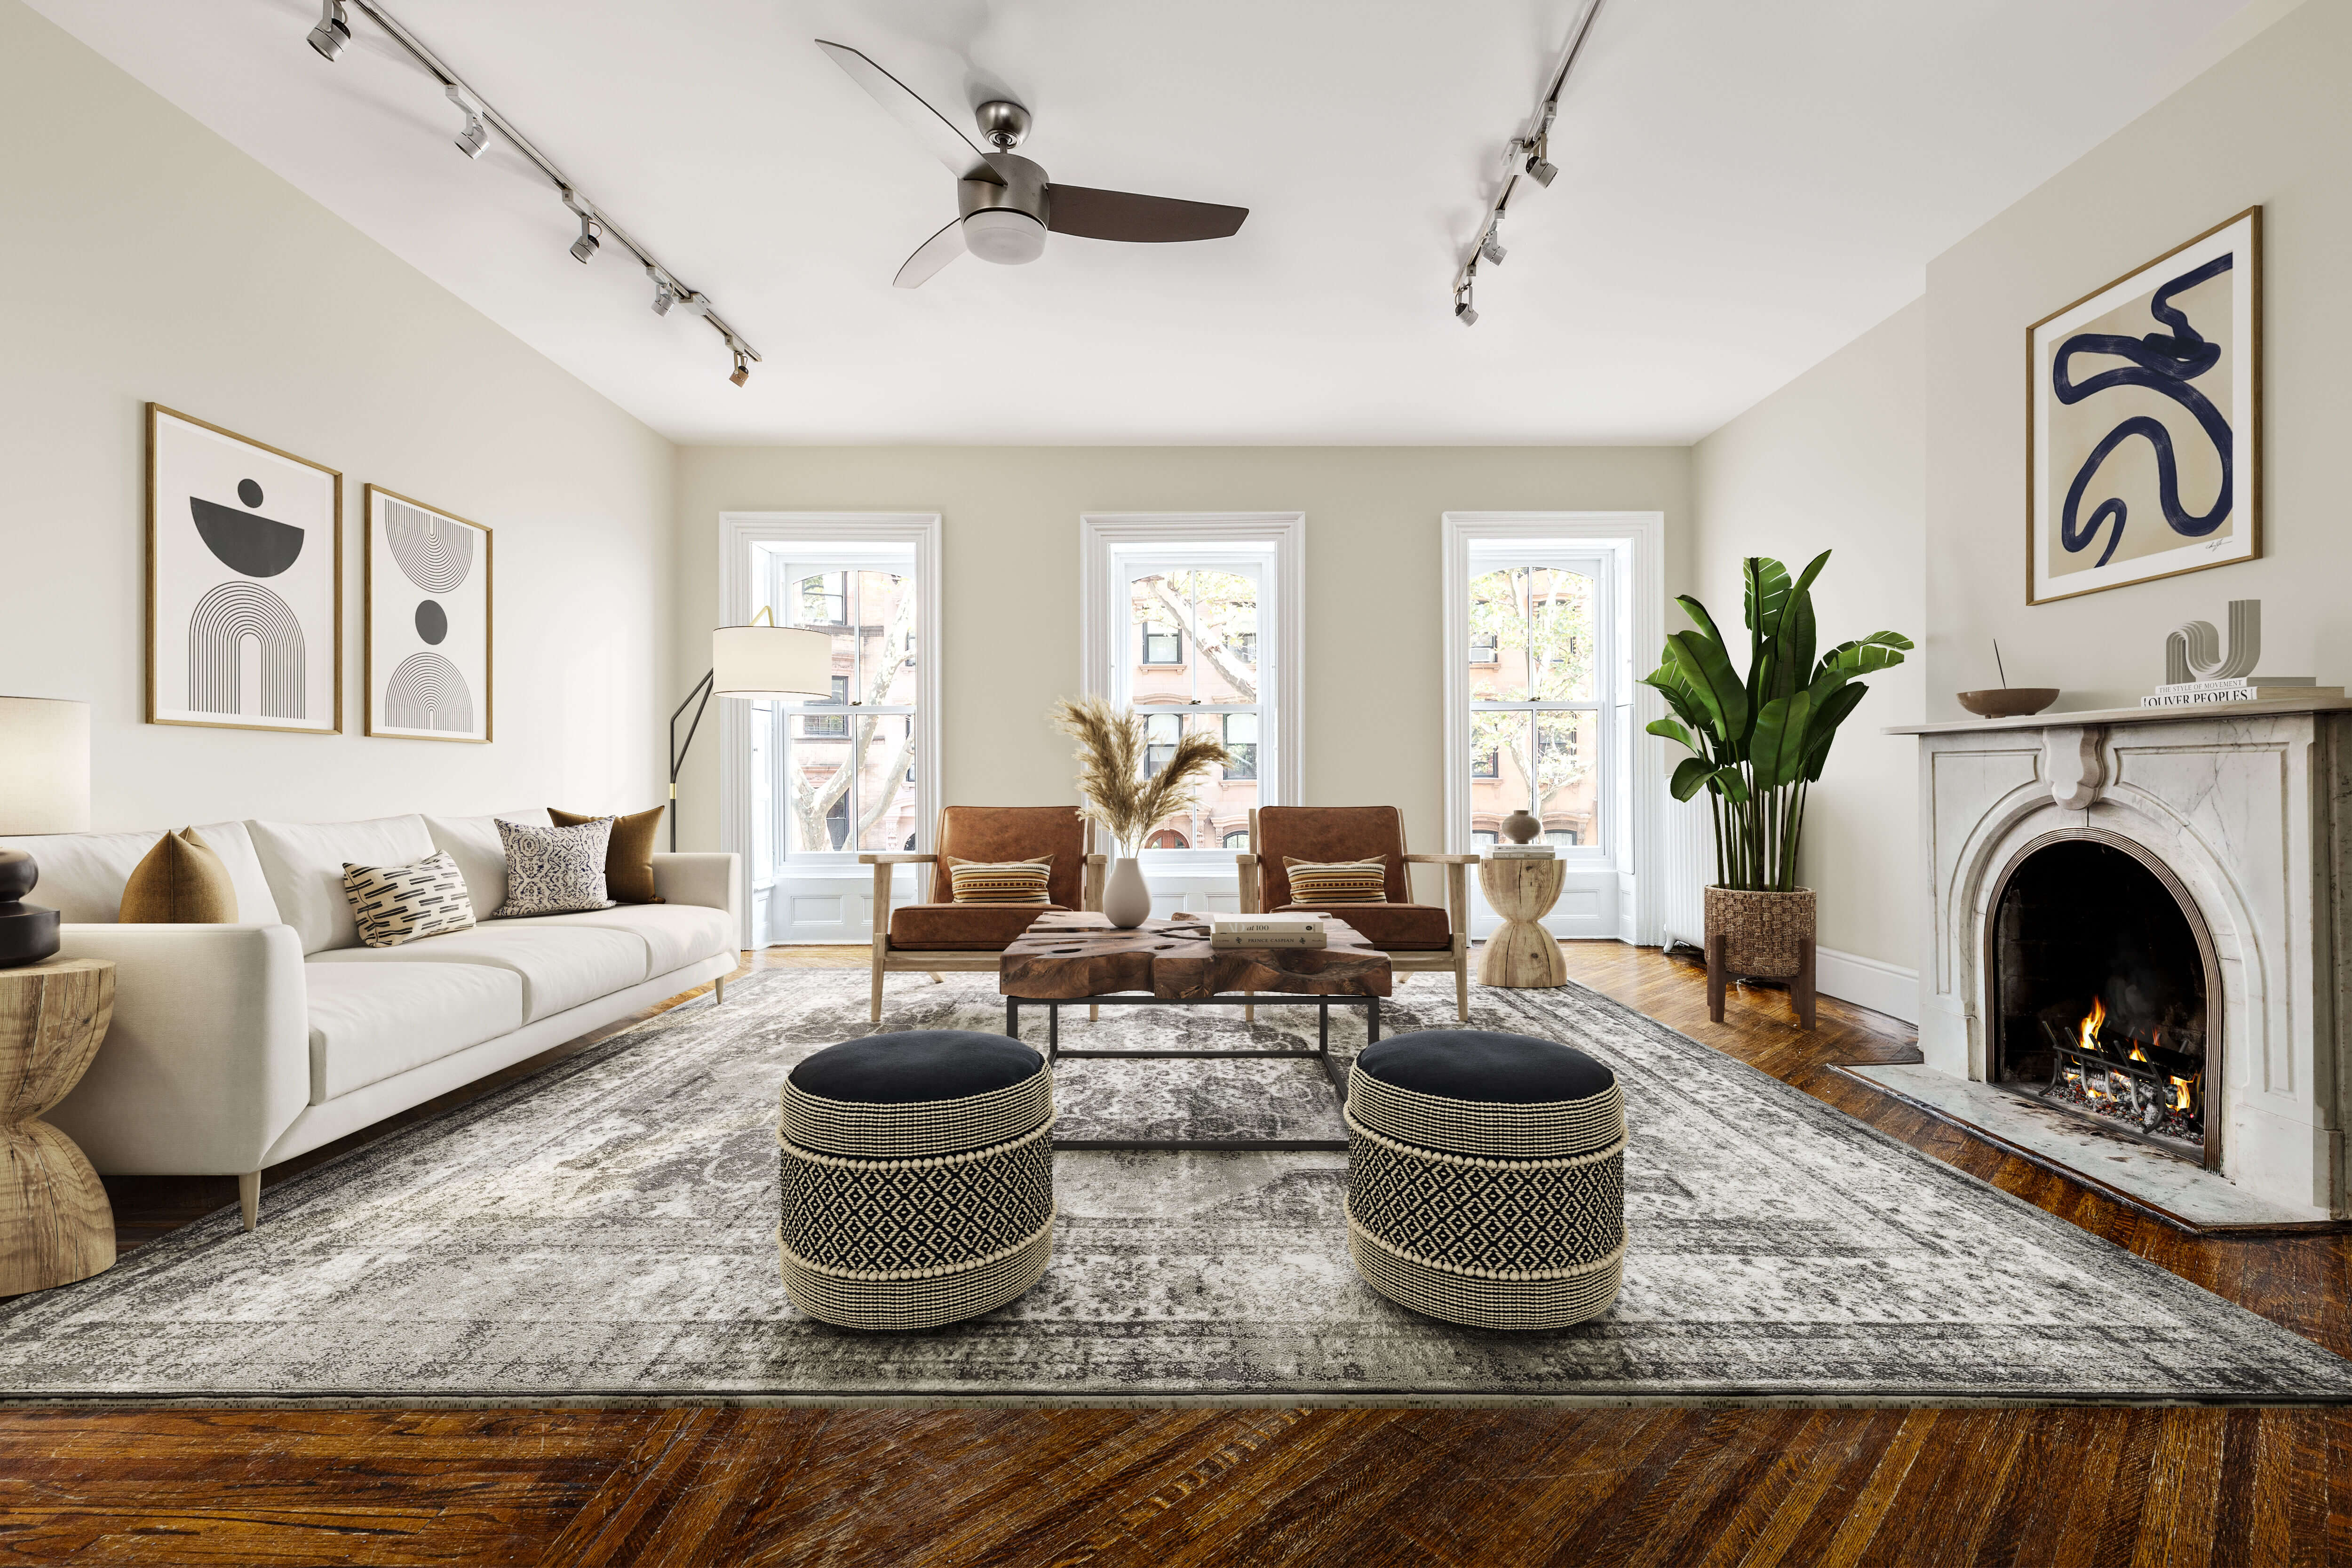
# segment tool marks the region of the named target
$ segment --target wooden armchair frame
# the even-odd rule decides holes
[[[1476,855],[1436,855],[1411,853],[1406,846],[1400,816],[1398,849],[1407,868],[1407,885],[1410,891],[1410,868],[1416,864],[1445,867],[1450,945],[1444,950],[1386,950],[1392,970],[1400,973],[1450,972],[1454,975],[1458,1020],[1468,1023],[1469,958],[1468,869],[1479,862]],[[1249,849],[1237,858],[1241,913],[1261,913],[1262,889],[1257,811],[1252,808],[1248,818]]]
[[[941,857],[937,853],[860,853],[857,863],[873,867],[873,916],[869,1021],[880,1022],[886,973],[928,973],[938,984],[946,972],[997,972],[1002,956],[1001,948],[929,952],[891,948],[889,940],[894,868],[902,865],[936,866]],[[1107,857],[1094,849],[1097,827],[1089,820],[1086,826],[1081,908],[1087,912],[1101,910]]]

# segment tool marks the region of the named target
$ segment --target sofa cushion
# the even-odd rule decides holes
[[[737,952],[735,926],[726,910],[686,904],[623,904],[609,910],[512,919],[499,921],[497,930],[583,927],[633,932],[647,948],[646,972],[638,978],[651,978],[709,957],[730,955]]]
[[[115,833],[0,837],[0,847],[22,848],[36,859],[39,879],[29,902],[57,909],[67,924],[118,924],[122,894],[132,871],[163,837],[161,830]],[[280,924],[279,911],[244,823],[198,825],[194,830],[219,858],[236,892],[239,925]]]
[[[465,879],[469,900],[478,919],[488,919],[507,901],[507,867],[503,841],[496,825],[499,819],[529,826],[552,826],[549,813],[543,808],[529,807],[486,816],[461,817],[426,816],[424,820],[435,846],[456,860]]]
[[[121,923],[236,924],[238,913],[235,888],[221,859],[198,832],[191,828],[163,834],[133,869],[121,894]]]
[[[312,1103],[317,1104],[511,1032],[523,1024],[523,981],[511,970],[477,963],[359,964],[320,960],[306,963]]]
[[[1292,904],[1276,912],[1322,914],[1352,927],[1370,945],[1390,951],[1444,951],[1451,946],[1450,921],[1443,908],[1408,903],[1348,903],[1321,905]]]
[[[614,818],[604,816],[579,826],[537,827],[501,821],[497,824],[504,847],[508,871],[507,900],[490,918],[509,918],[608,909],[617,902],[607,894],[604,868]]]
[[[658,829],[667,809],[666,805],[635,814],[614,816],[606,854],[605,873],[608,897],[621,903],[656,903],[664,901],[655,889],[652,857],[656,850]],[[598,817],[549,807],[547,814],[555,826],[584,826]]]
[[[341,823],[303,824],[254,821],[247,825],[281,920],[298,931],[306,954],[356,946],[357,926],[343,885],[343,865],[399,866],[419,860],[436,852],[423,816],[413,815]]]
[[[961,905],[950,903],[904,905],[891,910],[889,942],[893,949],[924,952],[998,951],[1018,938],[1037,917],[1047,912],[1066,912],[1061,905]]]
[[[474,963],[511,971],[522,979],[524,1022],[536,1022],[646,979],[646,943],[631,931],[576,927],[562,929],[477,926],[469,931],[422,939],[389,949],[350,948],[328,950],[313,956],[312,963]]]
[[[1014,862],[1052,856],[1049,896],[1055,905],[1066,910],[1078,908],[1083,901],[1086,864],[1086,824],[1075,807],[948,806],[940,813],[936,853],[941,858],[933,868],[932,902],[945,905],[954,900],[949,858],[984,862]]]
[[[1265,806],[1255,813],[1256,852],[1260,860],[1261,908],[1278,909],[1293,900],[1283,862],[1286,857],[1314,862],[1333,862],[1381,858],[1387,864],[1386,890],[1390,902],[1407,904],[1412,896],[1402,857],[1405,846],[1401,812],[1393,806],[1324,807]]]

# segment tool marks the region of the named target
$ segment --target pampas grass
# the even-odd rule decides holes
[[[1074,739],[1082,814],[1108,829],[1125,852],[1132,853],[1160,824],[1197,807],[1200,788],[1210,767],[1231,762],[1225,748],[1211,736],[1188,731],[1181,734],[1170,761],[1156,774],[1146,775],[1147,732],[1144,716],[1132,710],[1119,710],[1101,697],[1058,700],[1052,716],[1055,727]]]

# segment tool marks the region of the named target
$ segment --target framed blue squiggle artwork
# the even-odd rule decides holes
[[[2029,328],[2028,604],[2041,603],[2257,558],[2262,554],[2260,489],[2261,343],[2261,207],[2252,207]]]

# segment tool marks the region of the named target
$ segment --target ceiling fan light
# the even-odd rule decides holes
[[[979,258],[1000,265],[1021,265],[1035,260],[1045,249],[1046,232],[1045,226],[1027,214],[1006,208],[986,208],[973,213],[963,221],[962,229],[967,248]]]

